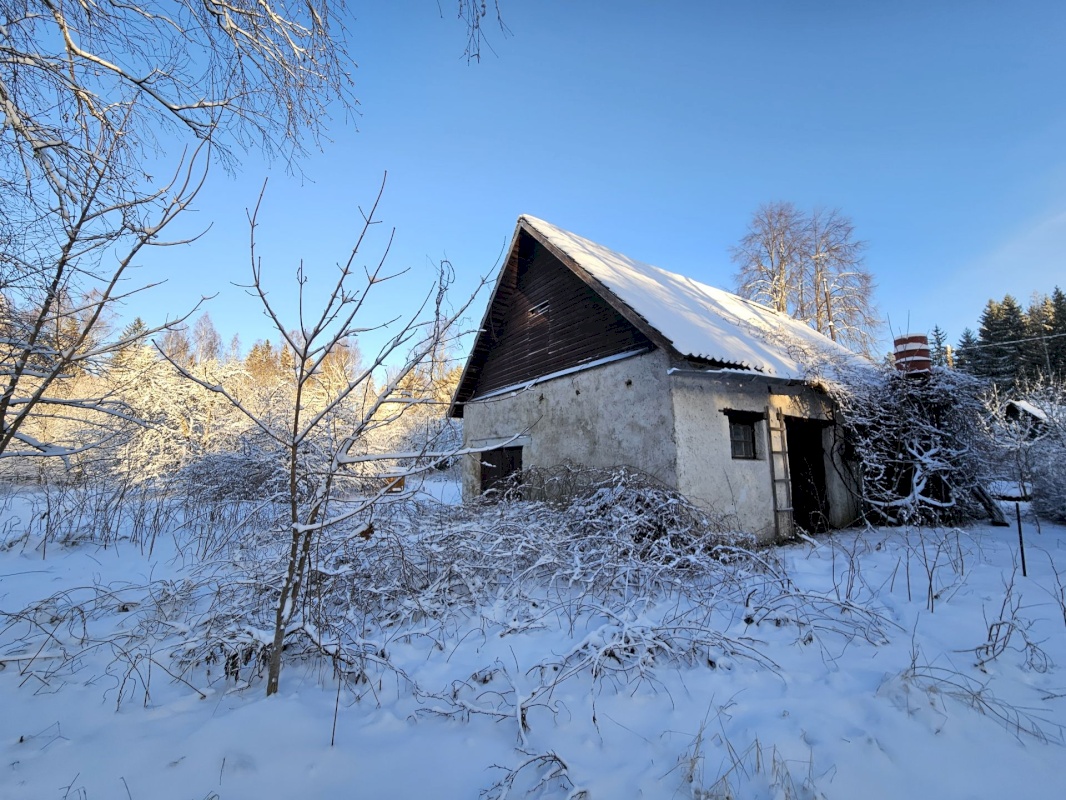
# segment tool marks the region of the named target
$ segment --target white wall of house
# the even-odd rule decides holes
[[[732,458],[727,410],[765,414],[769,406],[793,418],[827,420],[824,398],[805,385],[786,386],[755,375],[682,371],[671,373],[667,354],[658,350],[546,380],[527,388],[467,403],[464,409],[464,439],[467,447],[522,446],[522,468],[550,467],[566,463],[602,468],[624,465],[636,468],[675,488],[737,530],[755,534],[761,542],[773,541],[775,532],[767,421],[756,421],[756,459]],[[855,504],[842,466],[834,457],[832,426],[826,426],[822,439],[830,522],[835,528],[850,524],[855,516]],[[481,457],[464,456],[462,472],[464,498],[477,497],[481,487]]]
[[[728,410],[765,414],[768,408],[779,409],[784,415],[803,419],[826,420],[824,400],[809,387],[774,384],[761,377],[726,373],[676,372],[670,376],[675,433],[678,444],[677,488],[696,503],[725,518],[730,525],[755,535],[759,541],[768,542],[775,537],[772,476],[769,460],[769,439],[766,419],[756,422],[756,459],[740,459],[732,457]],[[832,432],[828,426],[823,435],[823,445],[830,524],[837,528],[849,524],[855,517],[854,500],[841,476],[842,472],[833,457]]]
[[[464,407],[464,439],[467,447],[493,447],[517,436],[515,443],[523,445],[523,467],[549,467],[568,462],[593,467],[632,466],[675,488],[677,455],[674,433],[673,409],[669,400],[668,358],[663,351],[657,350],[547,380],[520,391],[469,402]],[[480,460],[476,455],[464,457],[462,473],[464,498],[476,497],[480,491]]]
[[[729,420],[725,410],[765,413],[769,398],[765,381],[747,377],[725,378],[705,373],[675,373],[671,378],[671,393],[675,422],[675,436],[678,442],[678,489],[696,503],[719,515],[725,515],[730,526],[755,535],[760,540],[771,540],[774,535],[774,518],[771,498],[772,486],[768,460],[766,422],[756,422],[756,459],[734,459],[731,454]]]

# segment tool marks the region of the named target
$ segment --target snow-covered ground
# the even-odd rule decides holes
[[[165,671],[170,660],[133,632],[148,620],[138,609],[166,606],[165,592],[190,569],[190,548],[161,535],[151,553],[131,543],[63,545],[21,535],[35,511],[22,501],[8,504],[0,551],[0,798],[164,799],[565,797],[612,798],[1050,798],[1066,796],[1066,528],[1024,520],[1028,577],[1021,576],[1017,530],[979,525],[957,531],[901,529],[846,532],[778,550],[727,574],[733,589],[694,594],[664,578],[656,595],[631,594],[608,606],[587,594],[530,588],[454,617],[421,635],[367,632],[387,642],[392,669],[380,670],[369,686],[339,688],[330,666],[286,665],[279,695],[266,699],[262,679],[248,684],[197,669],[175,682]],[[183,616],[173,615],[171,636],[182,636]]]

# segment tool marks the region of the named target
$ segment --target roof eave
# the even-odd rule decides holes
[[[498,293],[509,266],[517,251],[518,239],[522,229],[522,217],[515,228],[506,256],[499,271],[473,344],[454,394],[448,408],[447,414],[448,418],[463,418],[462,405],[466,402],[459,400],[468,379],[468,374],[482,338],[486,335],[491,313]]]

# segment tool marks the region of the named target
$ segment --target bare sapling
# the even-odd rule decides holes
[[[366,467],[364,440],[377,429],[392,424],[413,407],[437,401],[398,390],[411,375],[445,350],[458,334],[457,324],[477,292],[453,309],[446,304],[451,276],[445,268],[414,310],[381,322],[363,322],[372,312],[367,303],[373,289],[404,274],[386,272],[385,263],[392,240],[392,233],[375,265],[356,267],[366,238],[379,223],[375,216],[384,188],[384,180],[368,213],[361,210],[363,224],[350,256],[339,269],[328,294],[317,313],[305,309],[304,292],[309,279],[302,265],[297,272],[298,308],[295,328],[285,324],[265,288],[261,261],[256,250],[256,231],[263,194],[249,216],[252,281],[248,293],[257,299],[292,360],[287,417],[250,406],[232,389],[194,374],[175,360],[167,358],[186,378],[229,400],[275,448],[285,475],[284,502],[288,544],[282,573],[277,576],[273,632],[267,659],[267,696],[277,693],[286,637],[301,629],[315,640],[305,607],[312,599],[309,590],[316,537],[326,530],[345,523],[353,527],[352,535],[369,539],[373,533],[373,509],[395,499],[396,473],[387,480],[358,482],[353,466]],[[364,364],[347,363],[342,370],[343,380],[337,380],[337,360],[357,337],[372,331],[385,334],[385,344]]]
[[[1057,568],[1050,552],[1044,551],[1045,556],[1047,557],[1055,585],[1054,589],[1049,588],[1045,589],[1051,597],[1061,613],[1064,625],[1066,625],[1066,580],[1064,580],[1065,571],[1061,571]]]
[[[1023,607],[1021,594],[1016,592],[1015,583],[1018,568],[1014,568],[1009,578],[1003,578],[1004,594],[1000,609],[997,615],[990,619],[985,614],[985,624],[987,631],[987,640],[971,650],[976,658],[975,665],[983,671],[988,664],[1001,656],[1012,646],[1012,642],[1022,641],[1020,645],[1015,644],[1015,648],[1024,653],[1026,667],[1040,673],[1046,672],[1050,664],[1049,658],[1040,645],[1029,633],[1033,623],[1019,614]]]

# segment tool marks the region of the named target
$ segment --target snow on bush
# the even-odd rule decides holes
[[[99,775],[123,775],[136,797],[255,796],[252,786],[276,781],[275,794],[297,794],[293,781],[317,796],[349,796],[321,788],[315,775],[351,764],[374,796],[417,796],[401,765],[417,762],[450,788],[446,796],[569,797],[853,797],[874,779],[892,796],[924,796],[955,781],[912,760],[919,749],[961,762],[993,751],[1038,775],[1027,796],[1050,796],[1064,715],[1059,666],[1065,657],[1063,531],[1047,525],[1044,557],[1030,558],[1028,579],[1011,570],[1013,535],[997,541],[1000,529],[903,528],[836,533],[812,545],[762,550],[664,487],[629,472],[565,469],[531,475],[526,492],[504,491],[498,502],[464,507],[403,501],[384,503],[318,536],[302,599],[283,640],[293,681],[278,697],[260,699],[272,642],[279,578],[287,557],[283,510],[239,502],[205,503],[202,516],[169,521],[172,538],[160,534],[155,567],[125,538],[58,546],[41,519],[48,498],[10,507],[0,531],[0,679],[12,710],[11,756],[10,777],[31,797],[60,765],[89,796],[110,796]],[[161,759],[116,744],[101,765],[86,754],[86,730],[122,725],[159,750],[158,724],[189,730]],[[59,720],[68,743],[62,751],[32,737]],[[236,770],[235,727],[257,761],[255,770]],[[168,784],[146,792],[143,776],[188,756],[186,767],[168,766]],[[89,725],[75,725],[51,700],[57,691],[61,706],[77,704]],[[335,730],[339,757],[322,758]],[[87,568],[60,581],[78,557]],[[318,758],[319,773],[301,766]]]
[[[1034,457],[1033,472],[1033,508],[1040,515],[1059,522],[1066,522],[1066,447],[1054,447],[1049,445],[1038,450]]]
[[[448,689],[418,688],[440,702],[433,708],[444,714],[522,715],[525,702],[536,703],[557,684],[579,674],[617,685],[652,682],[659,668],[700,663],[715,668],[739,659],[772,669],[774,665],[755,646],[727,632],[737,625],[792,629],[799,642],[811,643],[824,631],[845,631],[873,642],[883,641],[885,620],[845,599],[801,593],[783,571],[774,552],[748,549],[749,538],[723,528],[679,495],[637,474],[619,470],[581,476],[585,488],[565,501],[515,499],[510,491],[498,504],[465,507],[407,502],[379,503],[351,526],[323,533],[316,545],[302,605],[294,612],[283,641],[287,659],[329,663],[354,686],[372,687],[385,674],[401,674],[391,656],[393,648],[426,641],[442,652],[456,631],[475,620],[480,635],[503,637],[559,624],[575,633],[569,649],[538,665],[542,680],[526,699],[510,685],[518,679],[509,668],[490,659],[474,684]],[[288,557],[288,544],[276,525],[264,525],[261,508],[248,518],[214,517],[230,532],[210,531],[210,522],[185,527],[195,538],[183,551],[193,564],[182,582],[166,586],[166,618],[145,618],[156,660],[167,654],[167,669],[190,683],[221,678],[245,684],[259,682],[270,654],[280,574]],[[499,701],[485,705],[472,700],[492,683]],[[175,597],[183,605],[180,637],[173,637]],[[151,605],[139,612],[152,617]]]
[[[985,398],[986,410],[985,420],[991,455],[992,473],[996,478],[1018,484],[1020,497],[1031,494],[1033,511],[1051,520],[1066,521],[1066,384],[1060,381],[1039,379],[1018,387],[1012,396],[1006,396],[993,389]]]
[[[1060,382],[1039,384],[1023,394],[1024,398],[1042,413],[1043,419],[1036,425],[1031,457],[1033,492],[1033,508],[1037,513],[1055,521],[1066,522],[1066,384]]]
[[[904,374],[890,367],[841,370],[836,380],[823,382],[834,402],[838,423],[842,429],[844,458],[857,466],[858,492],[867,520],[873,523],[938,525],[954,524],[976,514],[971,490],[978,484],[982,471],[981,382],[959,371],[938,368],[927,374]]]
[[[242,450],[205,453],[181,468],[174,477],[190,500],[197,503],[264,500],[280,496],[287,480],[280,457],[265,450],[243,448]]]

